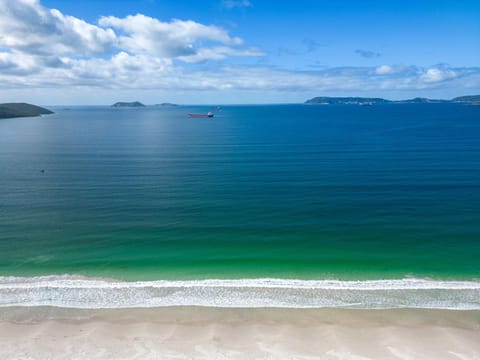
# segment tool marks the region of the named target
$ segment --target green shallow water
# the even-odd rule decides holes
[[[0,120],[0,276],[16,275],[77,274],[125,279],[179,279],[271,277],[317,279],[383,279],[413,276],[447,279],[480,279],[480,107],[445,104],[404,104],[367,107],[347,106],[227,106],[213,119],[187,119],[186,113],[211,109],[198,107],[127,109],[100,107],[57,108],[56,114],[40,118]]]

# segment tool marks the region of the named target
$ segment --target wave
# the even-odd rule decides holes
[[[178,281],[159,280],[153,281],[122,281],[110,279],[101,279],[67,275],[57,276],[23,277],[0,277],[0,307],[21,306],[48,306],[91,309],[100,308],[120,308],[184,306],[235,307],[325,308],[330,307],[369,309],[418,308],[472,310],[480,310],[480,281],[447,281],[424,279],[374,280],[356,281],[276,279],[237,279],[229,280],[217,279]]]

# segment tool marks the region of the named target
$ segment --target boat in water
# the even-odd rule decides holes
[[[195,114],[189,113],[188,116],[190,118],[213,118],[214,116],[215,115],[211,112],[206,113],[208,114]]]

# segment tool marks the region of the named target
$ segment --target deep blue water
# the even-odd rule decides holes
[[[225,106],[211,119],[187,119],[187,112],[208,112],[210,107],[123,109],[92,107],[53,108],[56,114],[42,117],[0,120],[0,275],[80,274],[131,279],[265,277],[374,279],[413,276],[441,278],[480,279],[480,107],[451,104],[390,104],[365,107],[351,105],[307,106],[303,105]]]

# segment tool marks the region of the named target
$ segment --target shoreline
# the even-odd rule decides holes
[[[84,309],[149,308],[184,306],[198,306],[222,308],[277,308],[306,309],[310,308],[385,309],[407,308],[463,310],[480,310],[480,281],[446,281],[426,279],[371,280],[359,281],[283,279],[229,279],[187,280],[125,281],[82,277],[78,276],[47,276],[30,278],[8,277],[0,277],[0,308],[16,306],[32,307],[41,306],[49,306]]]
[[[369,359],[470,359],[475,360],[480,358],[480,311],[428,310],[422,309],[366,310],[336,309],[208,308],[208,307],[182,307],[85,310],[47,307],[27,308],[12,307],[0,309],[0,358],[7,359],[146,359],[170,358],[187,359],[340,359],[364,360]]]

